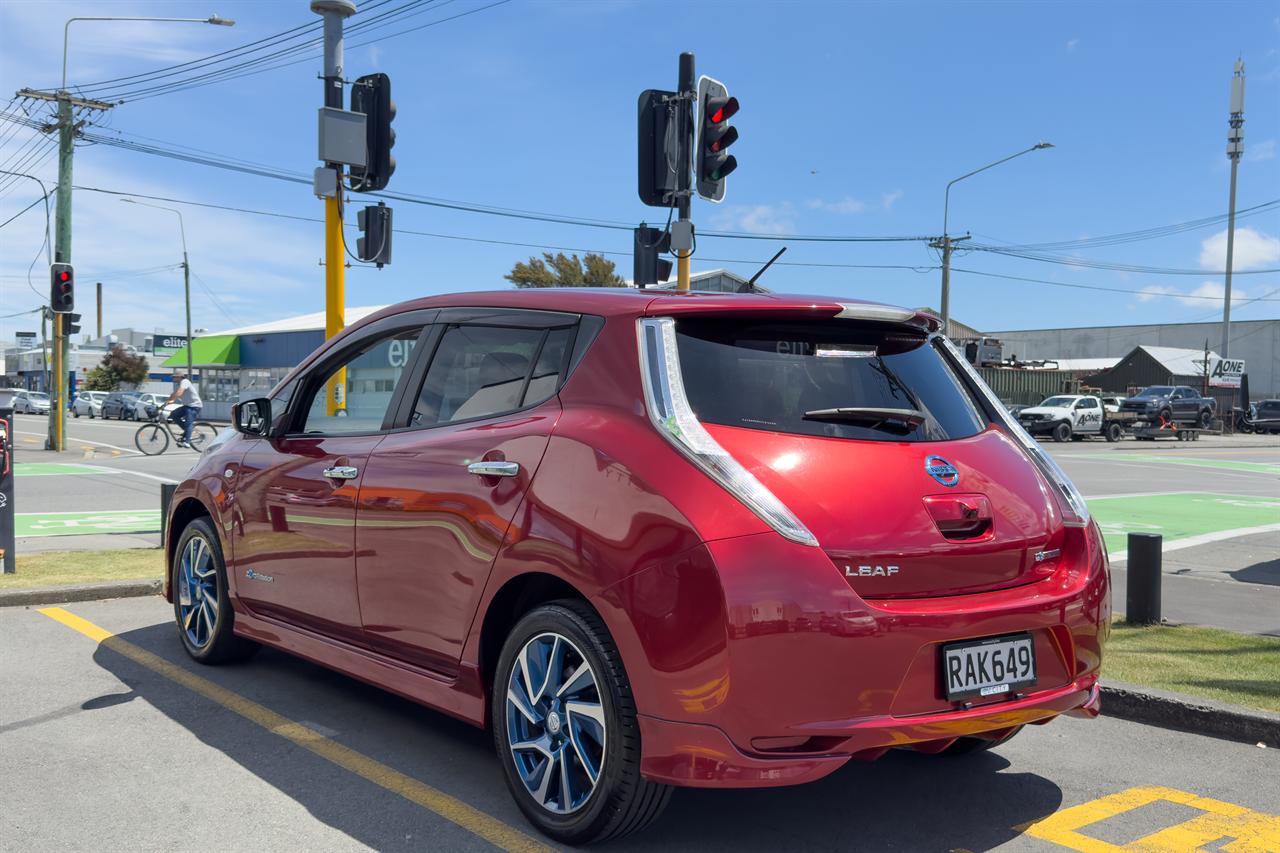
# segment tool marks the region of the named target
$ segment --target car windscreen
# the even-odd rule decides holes
[[[1063,408],[1070,407],[1074,402],[1076,398],[1068,396],[1056,396],[1044,400],[1040,405],[1041,407],[1054,408]]]
[[[1174,389],[1169,386],[1153,386],[1143,390],[1136,396],[1143,397],[1163,397],[1171,395]]]
[[[676,327],[682,377],[689,402],[701,422],[804,435],[887,441],[938,441],[972,436],[986,427],[986,420],[959,379],[926,336],[905,330],[841,320],[777,322],[713,318],[679,319]],[[901,413],[877,422],[876,413],[886,409]]]

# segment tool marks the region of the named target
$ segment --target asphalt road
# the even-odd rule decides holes
[[[1280,438],[1273,436],[1239,436],[1191,441],[1045,443],[1087,497],[1106,534],[1116,570],[1117,608],[1123,610],[1125,536],[1130,531],[1160,532],[1165,538],[1165,616],[1172,620],[1214,625],[1244,632],[1280,634]],[[19,551],[155,546],[159,543],[160,483],[180,481],[197,458],[194,452],[172,448],[162,456],[144,457],[133,448],[134,423],[83,419],[67,421],[68,451],[57,455],[42,451],[44,418],[17,416],[17,496]]]
[[[524,822],[503,786],[487,734],[284,654],[267,651],[239,666],[208,668],[185,659],[164,601],[150,598],[69,605],[66,610],[0,609],[0,680],[6,700],[0,704],[0,848],[16,850],[546,850]],[[1106,851],[1263,853],[1280,849],[1280,787],[1280,755],[1275,751],[1104,718],[1092,722],[1065,718],[1027,730],[994,752],[960,759],[899,752],[870,764],[851,764],[827,779],[802,787],[751,791],[681,789],[661,821],[644,834],[606,847],[612,851],[990,851]]]

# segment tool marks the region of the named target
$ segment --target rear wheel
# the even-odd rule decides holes
[[[191,438],[191,447],[197,451],[201,451],[217,436],[217,430],[213,425],[207,422],[200,421],[195,423],[193,426]]]
[[[1008,742],[1022,730],[1022,726],[1017,726],[1002,736],[996,739],[990,739],[978,737],[962,737],[942,751],[941,755],[952,756],[963,756],[987,751]]]
[[[1112,422],[1106,425],[1105,430],[1105,437],[1106,441],[1114,443],[1122,439],[1123,431],[1119,423]]]
[[[1054,428],[1052,435],[1055,442],[1066,442],[1072,438],[1072,432],[1071,425],[1064,421],[1057,424]]]
[[[199,517],[185,528],[175,551],[172,582],[174,610],[180,637],[189,656],[200,663],[214,664],[246,659],[258,650],[258,644],[233,635],[234,616],[229,597],[225,564],[218,539],[209,520]]]
[[[167,450],[170,440],[168,431],[159,425],[154,423],[141,425],[135,434],[135,444],[140,452],[149,456],[157,455]]]
[[[641,779],[639,730],[632,693],[619,653],[598,615],[578,601],[561,601],[536,608],[521,619],[504,643],[492,686],[491,721],[496,746],[509,789],[526,817],[543,833],[565,844],[584,844],[617,837],[642,829],[658,817],[670,798],[671,787]]]

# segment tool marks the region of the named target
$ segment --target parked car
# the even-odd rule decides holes
[[[107,396],[107,392],[95,391],[81,391],[76,396],[73,402],[72,409],[73,415],[78,418],[85,415],[92,419],[101,416],[103,402]]]
[[[129,420],[134,419],[135,415],[134,409],[138,396],[137,392],[125,392],[117,391],[109,393],[102,403],[101,416],[105,419],[115,418],[121,420]]]
[[[1280,433],[1280,399],[1270,399],[1251,403],[1248,413],[1243,419],[1243,423],[1238,425],[1238,429],[1245,432],[1263,433]]]
[[[1190,386],[1151,386],[1124,400],[1120,411],[1135,413],[1138,417],[1157,422],[1171,422],[1193,424],[1202,428],[1209,428],[1216,411],[1216,401],[1212,398],[1203,397]]]
[[[161,406],[167,399],[169,395],[145,392],[137,395],[133,410],[134,420],[148,420],[158,412]]]
[[[324,343],[269,396],[236,404],[235,433],[207,451],[174,493],[167,518],[165,595],[173,604],[179,642],[194,660],[211,665],[249,657],[261,643],[297,654],[491,730],[509,789],[530,822],[557,841],[572,845],[622,835],[654,820],[677,785],[748,787],[806,783],[895,746],[955,754],[987,749],[1060,714],[1097,715],[1103,645],[1111,618],[1107,555],[1082,496],[1044,450],[1014,421],[929,314],[875,304],[779,294],[697,294],[578,288],[441,295],[385,308]],[[335,376],[346,377],[342,407],[326,391]]]
[[[1117,441],[1123,436],[1123,429],[1118,422],[1107,420],[1107,413],[1100,398],[1092,395],[1057,395],[1044,400],[1039,406],[1025,408],[1016,415],[1022,426],[1033,435],[1050,435],[1055,441],[1062,442],[1074,439],[1078,440],[1093,435],[1102,435],[1109,441]]]
[[[13,395],[12,407],[16,413],[36,414],[45,415],[49,413],[51,405],[49,395],[44,392],[25,390],[19,390]]]

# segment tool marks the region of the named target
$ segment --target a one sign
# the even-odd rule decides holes
[[[158,356],[170,356],[183,349],[187,344],[187,337],[183,335],[164,335],[160,336],[156,336],[153,341],[153,353]]]
[[[1226,359],[1215,356],[1210,361],[1209,379],[1208,383],[1210,387],[1239,388],[1241,384],[1241,378],[1245,370],[1245,359]]]

